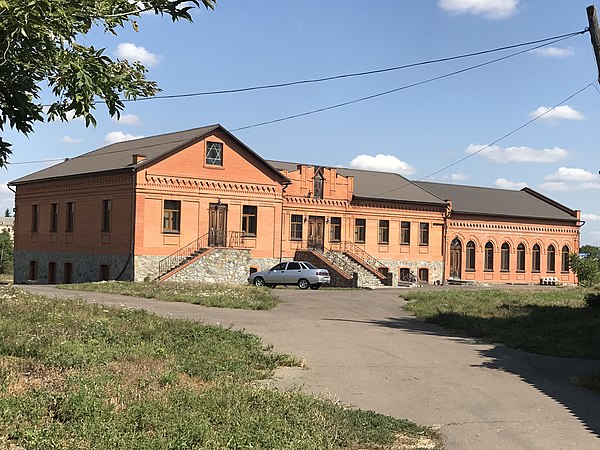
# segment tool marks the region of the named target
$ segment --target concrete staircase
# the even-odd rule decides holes
[[[374,275],[371,271],[367,269],[343,252],[329,250],[325,250],[324,255],[329,259],[335,261],[337,265],[342,267],[345,272],[358,274],[358,287],[371,288],[380,288],[385,286],[381,279]]]

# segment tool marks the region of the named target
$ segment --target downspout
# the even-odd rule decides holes
[[[289,185],[291,183],[287,183],[283,185],[282,192],[282,207],[281,211],[280,230],[280,249],[279,262],[282,262],[283,246],[283,240],[284,218],[284,199],[285,191]]]
[[[441,284],[444,285],[446,280],[445,275],[446,277],[446,263],[447,247],[448,225],[448,219],[450,216],[452,208],[452,204],[451,200],[446,200],[447,204],[445,212],[443,214],[444,221],[443,228],[443,237],[442,260],[442,277]]]
[[[136,172],[134,167],[130,173],[132,180],[132,198],[131,217],[130,240],[130,252],[127,260],[123,268],[119,274],[116,278],[117,281],[122,277],[128,266],[131,262],[132,268],[132,280],[130,281],[135,281],[134,262],[135,227],[136,211],[136,178],[135,176]]]

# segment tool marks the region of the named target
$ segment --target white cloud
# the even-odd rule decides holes
[[[405,175],[410,175],[415,173],[415,169],[407,163],[399,159],[393,155],[378,154],[374,156],[363,154],[355,157],[349,164],[351,168],[384,172],[393,172]]]
[[[514,190],[519,190],[527,186],[527,182],[514,182],[509,180],[505,178],[500,178],[496,179],[494,184],[496,188]]]
[[[159,61],[159,57],[155,54],[150,52],[141,46],[137,46],[131,43],[122,43],[119,44],[115,53],[117,57],[121,59],[125,59],[131,62],[138,61],[145,65],[149,67],[156,66]]]
[[[582,183],[587,182],[600,182],[600,177],[598,174],[587,171],[583,169],[577,168],[573,168],[561,167],[552,174],[545,176],[544,179],[548,181],[561,182],[570,182],[570,181]]]
[[[533,51],[540,56],[544,57],[557,58],[564,58],[569,57],[574,55],[575,53],[574,49],[570,47],[566,48],[552,47],[545,47],[539,48]]]
[[[106,134],[104,138],[105,143],[110,144],[130,140],[137,139],[145,137],[141,135],[137,136],[119,131],[113,131]]]
[[[141,124],[141,120],[138,115],[132,114],[122,114],[119,118],[113,117],[112,120],[119,123],[129,125],[139,125]]]
[[[581,219],[587,221],[600,222],[600,215],[596,214],[581,213]]]
[[[461,173],[452,173],[454,174],[450,174],[450,179],[453,181],[465,181],[469,179],[470,178],[467,174]]]
[[[492,19],[501,19],[506,18],[516,13],[519,0],[439,0],[439,6],[443,9],[450,12],[459,14],[468,13],[481,16]]]
[[[582,113],[567,105],[563,105],[557,107],[553,109],[543,106],[541,106],[534,111],[530,113],[530,118],[535,118],[541,116],[540,118],[546,120],[583,120],[586,118]],[[545,114],[542,116],[540,115]]]
[[[486,148],[486,146],[477,144],[470,144],[465,151],[468,154],[478,153],[494,162],[505,163],[519,162],[520,163],[527,163],[531,162],[538,163],[552,163],[567,158],[569,155],[567,150],[557,147],[546,149],[536,149],[524,146],[516,147],[509,147],[505,148],[498,146],[491,146]]]
[[[578,191],[587,190],[600,189],[600,183],[575,183],[571,184],[567,182],[555,182],[551,181],[551,182],[542,183],[539,187],[540,190],[549,191]]]
[[[79,144],[84,141],[83,140],[79,138],[74,138],[70,136],[66,135],[64,136],[63,136],[61,140],[63,143],[70,144]]]

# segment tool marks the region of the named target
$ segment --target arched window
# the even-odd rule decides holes
[[[492,243],[488,241],[485,245],[484,271],[492,271],[494,270],[493,265],[493,259],[494,247]]]
[[[569,271],[569,254],[570,254],[568,246],[567,247],[566,245],[562,247],[561,254],[561,270],[564,274],[565,273]]]
[[[532,249],[532,272],[540,272],[540,246],[537,244],[535,244]]]
[[[313,184],[313,193],[314,198],[318,199],[322,199],[323,197],[323,177],[320,171],[314,175]]]
[[[510,269],[510,249],[509,244],[505,242],[505,243],[502,244],[501,249],[501,271],[504,272],[508,272]]]
[[[469,241],[466,246],[466,270],[469,271],[474,271],[475,269],[475,245],[473,241]]]
[[[547,272],[555,272],[555,248],[553,245],[549,245],[547,251]]]
[[[525,248],[524,244],[520,243],[517,248],[517,266],[516,268],[518,272],[524,272],[525,270]]]

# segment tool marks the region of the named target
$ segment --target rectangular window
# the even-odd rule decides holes
[[[290,236],[291,240],[302,240],[302,236],[303,232],[302,228],[303,226],[303,215],[291,215],[290,230]]]
[[[102,201],[102,227],[101,232],[110,232],[111,226],[111,220],[112,202],[109,198]]]
[[[58,228],[58,213],[59,209],[57,203],[52,203],[51,206],[50,228],[50,232],[57,232]]]
[[[257,206],[247,206],[247,205],[243,206],[242,223],[242,231],[244,235],[249,236],[256,236],[257,232]]]
[[[39,224],[39,205],[32,205],[32,214],[31,231],[34,232],[38,232]]]
[[[379,220],[378,235],[378,243],[381,244],[388,244],[389,242],[389,221],[387,220]]]
[[[341,218],[339,217],[331,217],[330,222],[330,241],[333,242],[337,242],[341,241]]]
[[[427,223],[420,223],[419,232],[419,245],[423,246],[427,246],[429,243],[429,224]]]
[[[163,232],[170,233],[179,233],[180,229],[181,201],[172,200],[164,200],[163,225]]]
[[[66,205],[66,227],[65,231],[68,232],[73,232],[74,226],[74,203],[69,201]]]
[[[205,158],[206,165],[223,166],[223,143],[213,142],[207,141],[206,144],[206,160]]]
[[[402,221],[401,224],[401,236],[400,234],[401,239],[400,243],[403,245],[410,245],[410,230],[411,226],[410,222],[404,221]]]
[[[357,219],[359,218],[355,219],[355,242],[358,243],[365,243],[366,231],[366,219]]]

